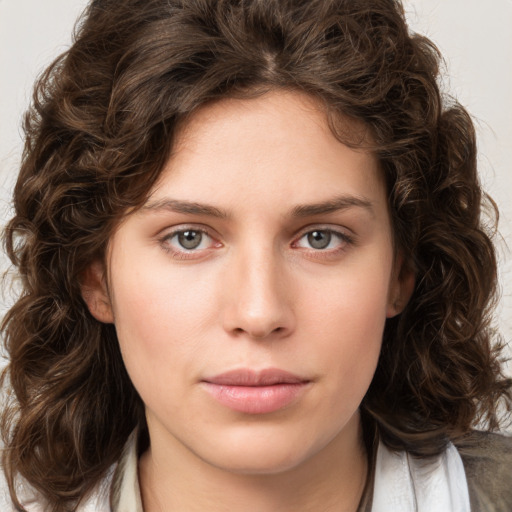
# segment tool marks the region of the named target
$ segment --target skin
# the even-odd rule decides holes
[[[375,155],[342,145],[329,130],[325,115],[312,98],[296,92],[273,92],[252,100],[227,99],[201,108],[181,131],[174,150],[144,208],[126,216],[110,241],[107,270],[98,262],[92,265],[84,284],[84,295],[95,318],[115,323],[125,365],[145,405],[151,446],[141,457],[139,471],[145,512],[176,510],[234,510],[257,511],[356,510],[367,475],[367,457],[361,438],[359,407],[375,372],[386,318],[399,314],[412,291],[413,277],[403,269],[393,243],[385,186]],[[267,414],[249,414],[226,407],[205,391],[203,379],[234,369],[247,368],[258,370],[271,367],[286,370],[308,381],[303,391],[287,406]],[[181,244],[185,230],[199,246],[187,250]],[[314,234],[321,240],[332,239],[326,247],[313,246]],[[347,130],[356,128],[345,121]]]

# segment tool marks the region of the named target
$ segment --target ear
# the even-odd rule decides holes
[[[396,257],[390,285],[386,314],[387,318],[391,318],[399,314],[404,310],[412,295],[415,285],[415,273],[409,264],[405,260],[401,253]]]
[[[102,262],[98,260],[90,264],[81,276],[81,281],[80,285],[83,299],[87,305],[90,312],[94,318],[103,323],[114,323],[114,316],[106,282],[106,278],[104,266]]]

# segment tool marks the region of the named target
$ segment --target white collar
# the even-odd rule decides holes
[[[470,512],[469,492],[462,459],[454,445],[450,443],[445,451],[437,457],[426,459],[418,459],[411,456],[406,452],[392,452],[380,441],[377,453],[372,507],[371,512],[440,512]]]

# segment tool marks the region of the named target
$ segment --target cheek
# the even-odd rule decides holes
[[[203,343],[205,339],[205,329],[215,307],[203,284],[187,276],[171,275],[164,265],[146,265],[130,271],[119,262],[111,278],[115,285],[112,295],[116,329],[125,365],[135,386],[145,400],[151,394],[168,393],[169,385],[181,386],[194,376],[193,368],[204,356]]]
[[[310,334],[318,348],[312,353],[312,357],[319,358],[317,363],[329,369],[327,373],[332,376],[330,383],[333,392],[331,396],[336,400],[335,388],[345,396],[352,396],[356,402],[360,402],[372,380],[380,352],[385,323],[388,298],[389,272],[385,261],[378,266],[366,267],[366,272],[354,272],[350,270],[339,276],[339,280],[332,280],[330,286],[325,288],[323,293],[315,293],[309,302],[309,314],[311,330]]]
[[[383,331],[386,319],[382,304],[368,304],[368,301],[354,301],[340,302],[335,311],[331,311],[331,315],[324,319],[325,323],[324,332],[320,335],[324,340],[321,344],[326,345],[316,353],[326,358],[326,364],[331,367],[332,375],[346,386],[353,386],[357,388],[360,382],[363,387],[371,381],[381,349]]]
[[[391,272],[391,263],[389,258],[361,260],[329,275],[317,286],[309,285],[309,294],[308,307],[319,320],[318,327],[322,325],[331,332],[339,334],[340,339],[360,340],[357,345],[364,345],[373,341],[376,337],[380,340],[386,318],[389,292],[389,280]]]
[[[183,336],[192,336],[200,327],[208,308],[212,306],[210,286],[195,272],[192,266],[180,267],[169,261],[169,256],[164,252],[153,254],[149,251],[141,251],[142,255],[118,256],[116,266],[112,272],[111,280],[113,284],[113,305],[116,325],[127,337],[141,340],[145,344],[150,345],[161,340],[169,340],[176,335]],[[190,332],[182,331],[185,325]]]

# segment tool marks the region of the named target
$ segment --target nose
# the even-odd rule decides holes
[[[254,339],[262,339],[288,336],[295,329],[295,318],[292,301],[293,294],[281,259],[270,251],[261,247],[256,251],[253,246],[246,251],[240,251],[231,263],[229,271],[229,277],[226,289],[226,301],[223,321],[225,330],[236,335],[245,335]]]

